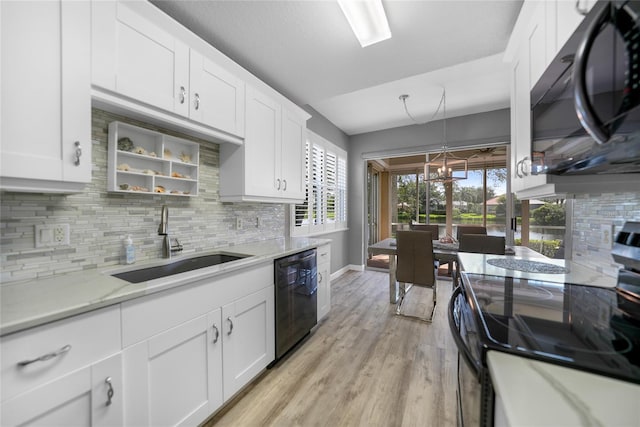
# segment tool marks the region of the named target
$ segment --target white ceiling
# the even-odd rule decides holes
[[[407,104],[410,113],[420,122],[431,120],[439,103],[443,86],[447,93],[447,118],[509,107],[509,81],[507,67],[502,61],[502,56],[523,0],[383,0],[393,38],[365,48],[361,48],[336,2],[329,0],[232,1],[202,0],[151,0],[154,4],[258,77],[300,105],[308,104],[349,135],[411,124],[398,97],[402,94],[410,94]]]

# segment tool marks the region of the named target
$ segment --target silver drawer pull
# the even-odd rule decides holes
[[[70,345],[66,345],[56,351],[46,354],[34,359],[28,360],[24,360],[17,363],[18,367],[23,367],[36,362],[42,361],[46,361],[66,353],[71,350],[72,346]]]
[[[214,323],[212,327],[212,328],[215,333],[215,337],[213,341],[213,343],[217,343],[219,338],[219,330],[216,324]]]
[[[106,385],[107,383],[108,388],[107,395],[108,399],[106,403],[106,406],[110,406],[112,404],[112,400],[114,395],[114,391],[111,377],[107,377],[105,380]]]
[[[232,319],[229,317],[228,316],[227,320],[229,323],[229,330],[227,334],[230,336],[233,330],[233,326],[234,327]]]
[[[81,145],[79,141],[75,141],[74,145],[75,145],[76,148],[75,153],[75,159],[74,164],[75,166],[79,166],[80,164],[80,159],[82,155],[82,149]]]

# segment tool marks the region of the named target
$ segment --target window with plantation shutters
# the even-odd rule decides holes
[[[312,158],[312,198],[313,204],[312,211],[313,225],[320,225],[324,223],[325,215],[325,211],[324,207],[325,201],[325,161],[324,163],[325,150],[317,145],[314,144],[312,148],[313,157]]]
[[[339,157],[337,163],[337,167],[336,204],[337,208],[336,213],[337,222],[342,223],[346,228],[347,218],[347,165],[346,158]]]
[[[305,171],[306,196],[303,203],[294,205],[291,210],[291,236],[317,234],[346,228],[347,222],[347,156],[345,151],[312,132],[308,132],[308,138],[306,144]]]

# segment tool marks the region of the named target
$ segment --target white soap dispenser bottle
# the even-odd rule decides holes
[[[135,247],[134,247],[132,239],[130,235],[126,235],[128,236],[123,240],[124,252],[124,263],[127,264],[133,264],[135,261]]]

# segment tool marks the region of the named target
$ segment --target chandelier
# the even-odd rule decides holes
[[[424,181],[441,182],[446,183],[464,179],[467,179],[467,174],[468,160],[459,158],[448,152],[446,144],[444,145],[442,151],[433,157],[430,158],[430,154],[426,154],[426,161],[424,167]]]
[[[442,151],[434,156],[426,153],[426,161],[424,165],[424,182],[440,182],[447,183],[468,178],[468,161],[458,157],[449,152],[447,148],[446,121],[446,90],[443,88],[441,99],[437,109],[432,118],[433,121],[442,106],[443,110],[443,143]],[[406,100],[410,95],[401,95],[399,98],[403,103],[406,114],[416,123],[418,123],[409,112],[406,105]]]

